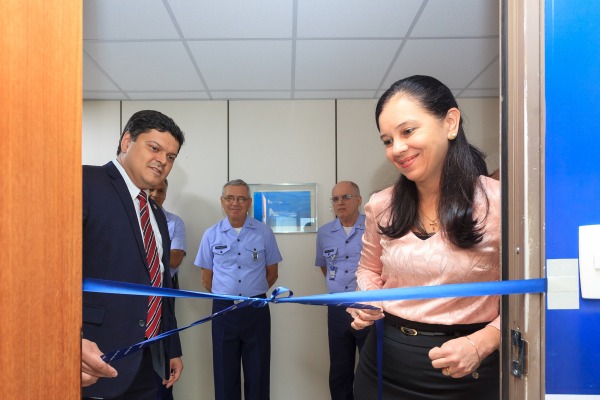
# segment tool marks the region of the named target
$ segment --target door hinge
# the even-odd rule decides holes
[[[523,379],[523,375],[527,375],[528,369],[527,361],[528,353],[528,342],[522,339],[521,332],[515,329],[511,329],[511,374],[516,377]]]

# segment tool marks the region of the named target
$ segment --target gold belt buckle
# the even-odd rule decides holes
[[[416,336],[418,334],[417,330],[410,328],[404,327],[400,327],[401,332],[405,334],[406,335],[412,336]]]

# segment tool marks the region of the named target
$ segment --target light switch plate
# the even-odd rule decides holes
[[[579,226],[579,261],[580,283],[582,298],[591,299],[600,299],[600,225]]]
[[[554,309],[579,309],[580,305],[579,274],[578,259],[548,259],[546,263],[546,272],[548,285],[547,288],[547,307],[549,310]]]

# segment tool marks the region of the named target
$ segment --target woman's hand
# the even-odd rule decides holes
[[[440,369],[443,374],[454,378],[460,378],[475,372],[481,363],[476,349],[469,341],[466,337],[460,337],[446,342],[440,347],[436,347],[430,350],[429,354],[433,367]]]
[[[350,313],[354,320],[351,325],[353,329],[359,330],[369,326],[373,324],[377,320],[384,318],[384,314],[382,309],[381,302],[376,303],[368,303],[379,308],[377,310],[367,309],[348,308],[346,312]]]
[[[432,361],[432,366],[440,370],[445,375],[454,378],[460,378],[471,374],[476,380],[478,376],[477,370],[482,360],[498,348],[500,340],[500,332],[492,326],[488,326],[483,329],[472,334],[447,341],[440,347],[435,347],[429,351],[429,356]]]

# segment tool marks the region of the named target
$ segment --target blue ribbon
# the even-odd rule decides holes
[[[279,303],[290,302],[295,303],[321,305],[334,305],[338,303],[383,301],[396,300],[412,300],[454,297],[466,297],[515,294],[536,293],[546,292],[547,281],[544,277],[538,279],[516,280],[482,282],[412,287],[349,292],[280,299],[275,302]]]
[[[83,291],[101,293],[191,298],[205,298],[235,301],[233,305],[227,308],[195,322],[187,326],[169,331],[142,342],[104,354],[103,359],[108,362],[124,357],[145,347],[156,341],[161,340],[173,334],[206,322],[235,310],[249,306],[263,307],[269,303],[293,303],[313,305],[323,305],[367,309],[377,309],[377,307],[361,303],[366,302],[397,300],[413,300],[437,298],[460,297],[538,293],[543,293],[547,291],[547,282],[546,278],[454,284],[360,291],[317,295],[294,298],[292,291],[284,287],[275,288],[268,299],[238,296],[220,295],[209,293],[163,288],[156,288],[145,285],[94,279],[83,278]],[[383,344],[383,319],[375,322],[377,334],[378,400],[382,398],[383,383],[382,372]]]
[[[154,337],[127,347],[105,353],[101,358],[106,362],[110,362],[117,360],[142,349],[157,341],[161,340],[173,334],[189,328],[209,321],[219,316],[224,315],[236,309],[243,308],[247,306],[255,304],[255,302],[252,299],[236,301],[233,305],[229,307],[193,323],[187,326],[171,330],[155,336]]]
[[[205,298],[225,300],[251,300],[268,303],[293,303],[315,305],[329,305],[368,309],[376,309],[376,307],[358,303],[365,302],[399,300],[412,300],[454,297],[469,297],[495,295],[538,293],[547,292],[547,282],[545,278],[467,283],[385,289],[326,294],[298,297],[292,297],[294,292],[284,287],[279,287],[273,290],[269,299],[258,299],[241,296],[222,295],[209,293],[163,288],[156,288],[145,285],[94,279],[83,278],[83,291],[88,292],[135,295],[140,295],[189,298]],[[287,297],[278,298],[285,293],[289,293]]]
[[[109,362],[125,357],[173,334],[204,323],[237,309],[243,308],[251,305],[255,307],[263,307],[269,303],[276,303],[286,299],[285,294],[290,298],[294,293],[286,287],[275,288],[268,299],[239,296],[221,295],[209,293],[154,287],[139,284],[84,278],[83,283],[83,291],[96,293],[153,296],[188,298],[200,298],[226,300],[233,301],[233,305],[184,327],[173,329],[141,342],[122,348],[104,353],[102,360]],[[377,309],[377,307],[364,304],[337,302],[336,305],[364,309]]]

